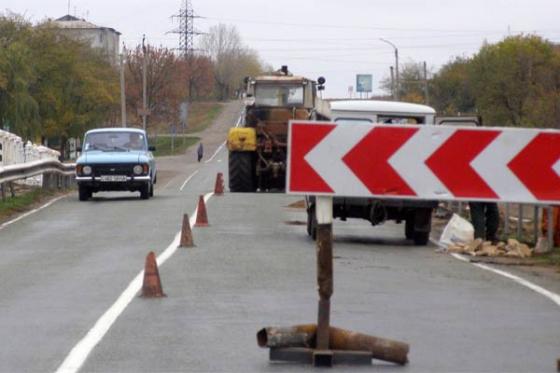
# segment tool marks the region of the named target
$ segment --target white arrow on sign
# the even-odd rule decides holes
[[[417,131],[410,140],[409,140],[389,159],[389,163],[409,185],[417,194],[436,199],[447,198],[453,196],[444,185],[427,166],[425,162],[432,154],[436,150],[453,134],[449,131],[444,131],[435,127],[433,132],[423,131]]]
[[[373,128],[368,126],[351,126],[337,125],[315,148],[308,153],[305,159],[334,191],[338,194],[361,195],[371,193],[341,159]]]
[[[501,199],[514,199],[514,197],[523,195],[532,196],[532,194],[519,180],[508,167],[508,163],[537,136],[537,132],[533,131],[528,131],[519,130],[511,132],[504,131],[477,156],[471,163],[472,166]]]

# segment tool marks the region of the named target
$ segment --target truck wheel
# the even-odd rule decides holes
[[[405,221],[405,236],[407,240],[412,240],[414,237],[414,216],[408,216]]]
[[[249,152],[229,152],[229,187],[231,192],[253,192],[256,190],[255,183],[255,177],[253,157],[253,153]]]
[[[415,245],[420,246],[425,246],[429,242],[430,232],[415,232],[414,235],[413,240]]]
[[[316,240],[317,230],[317,222],[315,214],[315,207],[316,206],[312,205],[308,208],[307,213],[307,234],[314,240]]]
[[[419,246],[423,246],[427,244],[429,240],[431,228],[432,208],[419,208],[414,211],[414,227],[413,240],[415,245]]]
[[[83,186],[79,186],[79,200],[81,201],[85,201],[89,200],[92,196],[92,194],[91,190],[87,187]]]

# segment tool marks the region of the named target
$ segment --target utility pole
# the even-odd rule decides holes
[[[391,88],[392,98],[395,102],[396,98],[395,86],[394,75],[394,68],[392,65],[390,68],[391,84]]]
[[[147,102],[147,94],[146,90],[147,82],[146,74],[147,66],[147,56],[145,42],[145,35],[143,35],[142,43],[143,55],[143,108],[142,113],[143,123],[143,127],[144,131],[146,130]]]
[[[125,82],[125,65],[124,60],[125,62],[126,48],[123,42],[123,46],[121,54],[120,84],[121,92],[121,127],[127,127],[126,110],[126,105]]]
[[[388,44],[394,48],[395,58],[395,69],[396,75],[395,92],[395,98],[398,102],[399,98],[400,83],[399,78],[399,62],[398,49],[395,44],[385,39],[381,38],[379,40],[384,42]]]
[[[428,105],[429,103],[428,81],[427,70],[427,65],[425,60],[423,63],[424,81],[424,86],[425,104]]]

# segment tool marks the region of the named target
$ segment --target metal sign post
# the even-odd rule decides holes
[[[316,351],[313,356],[314,366],[332,366],[332,354],[329,343],[330,313],[330,299],[333,293],[333,256],[332,233],[333,206],[332,197],[317,196],[316,200],[317,236],[316,242],[317,254],[317,276],[319,297]]]

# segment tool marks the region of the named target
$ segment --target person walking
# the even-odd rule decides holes
[[[197,154],[198,162],[200,162],[203,157],[203,144],[201,143],[200,142],[197,150]]]
[[[471,219],[474,229],[474,236],[483,240],[490,241],[494,243],[499,241],[497,235],[499,224],[499,212],[497,204],[494,202],[469,202],[469,204]]]

